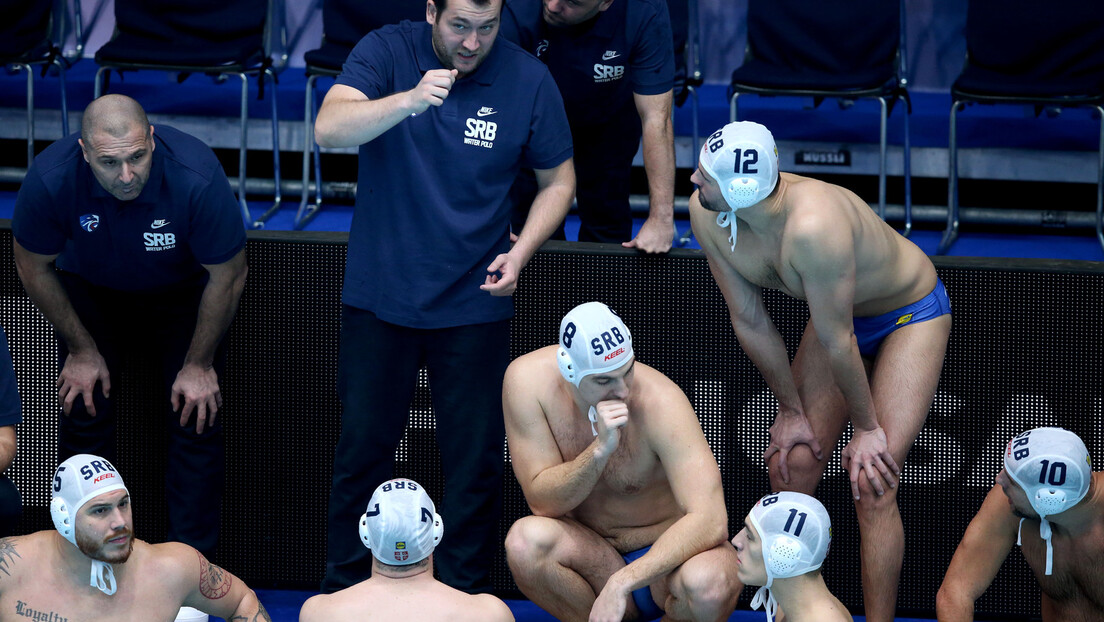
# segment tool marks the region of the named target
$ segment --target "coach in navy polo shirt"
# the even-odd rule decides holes
[[[581,223],[579,241],[615,243],[649,252],[667,252],[674,236],[673,211],[675,166],[671,117],[675,66],[669,11],[662,0],[505,0],[500,37],[514,41],[547,65],[563,96],[574,140],[574,159],[577,178],[577,205]],[[632,235],[632,216],[629,203],[631,164],[643,137],[643,160],[649,188],[649,214],[635,239]],[[531,196],[529,177],[523,174],[514,190],[515,214],[523,217]]]
[[[14,370],[6,336],[3,327],[0,327],[0,538],[15,535],[21,513],[21,497],[17,489],[6,473],[16,455],[16,434],[15,425],[22,422],[21,400],[18,393]]]
[[[448,534],[434,554],[443,582],[468,593],[490,590],[490,565],[499,548],[504,433],[501,403],[502,378],[509,359],[508,330],[519,272],[566,215],[574,189],[569,130],[560,96],[547,68],[513,44],[497,39],[502,0],[428,0],[426,23],[405,22],[372,32],[358,43],[323,103],[315,124],[318,143],[329,148],[360,145],[356,208],[350,233],[344,289],[338,388],[344,407],[330,499],[327,566],[323,592],[344,588],[370,577],[371,557],[354,530],[375,487],[393,477],[393,460],[407,421],[420,366],[427,368],[445,480],[441,514],[449,518]],[[508,191],[521,166],[535,169],[540,188],[528,219],[515,244],[510,245]]]
[[[84,112],[81,133],[57,141],[39,155],[25,177],[16,202],[13,221],[14,252],[18,273],[29,295],[56,330],[59,354],[59,401],[63,409],[59,429],[59,461],[83,452],[115,460],[115,419],[112,406],[119,390],[133,390],[119,384],[122,361],[127,352],[159,366],[165,409],[148,415],[164,417],[169,433],[165,495],[170,509],[168,539],[185,542],[207,555],[215,554],[224,469],[219,382],[226,356],[220,342],[235,312],[246,278],[245,233],[238,206],[224,172],[212,151],[197,139],[164,125],[154,130],[138,102],[122,95],[107,95],[93,101]]]

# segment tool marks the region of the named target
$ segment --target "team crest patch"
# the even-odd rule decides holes
[[[897,320],[895,324],[898,326],[906,324],[913,318],[913,314],[905,314],[907,315],[900,316]]]
[[[98,227],[100,220],[99,215],[93,214],[86,214],[81,216],[79,220],[81,228],[90,233],[94,231]]]
[[[394,556],[396,560],[402,562],[407,561],[409,557],[409,553],[406,551],[395,551]]]

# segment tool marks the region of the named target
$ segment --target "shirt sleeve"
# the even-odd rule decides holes
[[[672,30],[668,11],[663,3],[640,2],[635,4],[643,9],[643,14],[639,17],[636,26],[637,35],[633,45],[631,76],[633,92],[642,95],[654,95],[664,93],[672,89],[674,85],[675,66]]]
[[[57,255],[64,249],[67,239],[65,229],[59,221],[56,212],[53,199],[40,176],[36,165],[32,164],[24,178],[14,206],[12,227],[14,236],[20,245],[32,253],[43,255]]]
[[[379,31],[373,31],[359,41],[347,58],[341,73],[336,79],[336,83],[355,88],[370,99],[376,99],[393,93],[394,59],[387,41]]]
[[[523,48],[528,52],[529,50],[521,40],[521,28],[513,4],[509,1],[504,3],[501,13],[498,37],[512,42]]]
[[[572,156],[573,151],[571,133],[561,95],[549,72],[544,69],[542,80],[538,86],[534,102],[534,109],[530,129],[529,141],[525,148],[522,159],[522,167],[539,170],[551,169],[561,164]]]
[[[0,427],[22,423],[21,404],[17,388],[14,370],[7,339],[2,327],[0,327]]]
[[[212,178],[197,199],[197,203],[193,208],[189,229],[190,233],[189,242],[193,255],[200,264],[213,265],[223,263],[232,258],[245,246],[246,240],[244,225],[238,203],[223,169],[219,164],[214,170]]]

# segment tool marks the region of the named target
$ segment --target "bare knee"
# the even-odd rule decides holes
[[[799,445],[790,450],[786,460],[789,474],[789,482],[784,482],[781,471],[781,461],[780,454],[776,453],[771,456],[767,464],[772,491],[794,491],[812,495],[816,489],[827,463],[828,452],[826,451],[824,460],[818,460],[810,448],[805,445]]]
[[[554,526],[549,519],[533,516],[527,516],[516,521],[511,527],[505,539],[505,547],[508,565],[516,575],[520,569],[531,567],[549,558],[557,541]]]
[[[721,614],[727,615],[734,609],[742,587],[736,575],[736,564],[734,560],[724,559],[711,551],[704,554],[693,557],[676,570],[670,586],[672,595],[677,599],[683,600],[684,610],[688,611],[693,619],[714,619]]]
[[[861,474],[858,481],[859,499],[855,502],[856,512],[860,520],[866,517],[882,516],[888,512],[897,512],[897,488],[891,488],[883,481],[882,483],[884,494],[879,494],[867,477]]]

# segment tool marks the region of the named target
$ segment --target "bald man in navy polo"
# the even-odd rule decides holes
[[[129,352],[156,366],[164,410],[147,414],[162,416],[169,431],[165,495],[169,506],[168,539],[183,542],[210,556],[216,552],[224,476],[224,449],[221,428],[221,387],[226,352],[221,341],[236,311],[246,278],[245,231],[237,202],[221,165],[210,148],[195,138],[168,126],[153,127],[138,102],[123,95],[105,95],[93,101],[84,112],[81,132],[55,142],[36,158],[19,191],[13,217],[14,255],[19,275],[29,296],[54,327],[58,343],[60,420],[59,459],[86,452],[115,460],[114,398],[133,387],[121,386],[121,368]]]

